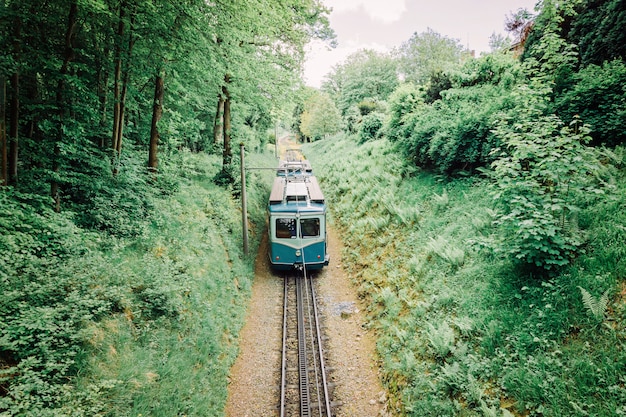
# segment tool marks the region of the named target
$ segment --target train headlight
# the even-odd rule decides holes
[[[301,251],[300,250],[296,250],[295,255],[299,257],[301,255]]]

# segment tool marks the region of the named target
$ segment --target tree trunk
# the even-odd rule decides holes
[[[122,72],[122,47],[121,47],[124,30],[125,4],[122,2],[119,7],[119,19],[117,33],[117,39],[115,49],[114,88],[113,89],[114,97],[113,116],[112,139],[111,145],[115,155],[118,148],[118,143],[121,139],[119,136],[122,122],[121,111],[121,100],[120,96]],[[116,172],[115,167],[113,172]]]
[[[103,61],[98,60],[98,72],[97,79],[99,102],[100,106],[99,111],[100,115],[99,126],[99,130],[98,134],[99,138],[98,146],[102,148],[106,148],[107,144],[106,134],[105,136],[107,118],[108,92],[110,74],[108,68],[106,69]],[[105,60],[110,56],[110,51],[107,46],[103,54]]]
[[[119,121],[117,127],[117,139],[115,151],[118,158],[121,154],[123,136],[124,120],[126,116],[126,111],[125,103],[127,92],[129,80],[129,71],[127,70],[124,72],[122,86],[120,97],[119,110]]]
[[[163,105],[164,91],[164,78],[160,72],[155,78],[155,88],[153,106],[153,110],[151,126],[149,152],[148,167],[151,172],[156,173],[158,166],[158,159],[157,155],[159,138],[158,123],[161,118],[163,110],[162,103]]]
[[[63,58],[63,63],[60,70],[60,77],[57,86],[57,93],[56,97],[58,114],[59,118],[59,123],[56,141],[54,145],[54,154],[53,158],[52,169],[55,174],[59,172],[59,166],[60,144],[63,139],[63,128],[64,118],[66,114],[67,106],[65,98],[65,78],[69,71],[69,64],[74,58],[73,42],[75,37],[76,31],[78,12],[77,0],[73,0],[70,6],[67,29],[65,39],[65,46]],[[55,202],[55,211],[60,212],[60,203],[59,186],[57,181],[54,178],[51,182],[51,195]]]
[[[0,77],[0,186],[6,186],[8,183],[8,155],[6,131],[6,81],[4,77]]]
[[[223,89],[225,99],[224,100],[224,120],[223,139],[224,143],[223,154],[223,170],[227,170],[231,163],[232,159],[231,139],[230,135],[231,131],[231,109],[230,111],[231,103],[230,96],[228,90],[226,86],[224,86]]]
[[[15,72],[11,78],[12,95],[11,96],[11,107],[10,122],[8,140],[9,147],[8,162],[8,182],[13,185],[17,184],[18,178],[18,165],[19,143],[19,127],[20,101],[19,97],[20,91],[20,80],[19,73]]]
[[[7,179],[9,184],[16,185],[18,178],[18,163],[19,125],[20,103],[20,73],[16,70],[11,77],[11,106],[10,123],[8,135],[8,175]],[[20,62],[21,48],[20,44],[21,32],[21,20],[17,17],[14,22],[14,47],[15,61]]]
[[[116,160],[120,157],[121,153],[123,137],[123,131],[126,115],[126,109],[125,104],[130,78],[130,63],[133,46],[135,41],[132,35],[134,23],[134,14],[131,10],[130,24],[128,32],[128,43],[126,51],[125,63],[122,57],[121,44],[124,31],[124,25],[123,18],[125,15],[124,7],[127,5],[123,2],[120,6],[120,20],[118,28],[118,34],[119,38],[116,53],[117,57],[115,75],[115,93],[117,97],[114,110],[113,139],[112,144]],[[117,174],[117,164],[112,172]]]
[[[214,122],[214,127],[213,144],[216,148],[220,141],[223,136],[223,121],[224,103],[224,99],[220,94],[218,97],[217,109]]]

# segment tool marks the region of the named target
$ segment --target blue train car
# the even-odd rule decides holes
[[[268,206],[269,228],[269,260],[272,267],[277,270],[289,270],[294,268],[303,267],[310,269],[320,269],[329,264],[329,256],[327,252],[326,213],[326,207],[324,197],[316,179],[306,168],[302,170],[298,169],[292,172],[279,170],[271,192]]]

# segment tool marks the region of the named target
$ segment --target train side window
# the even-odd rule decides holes
[[[291,218],[276,218],[276,237],[279,238],[287,238],[287,239],[296,237],[296,224],[295,219]]]
[[[302,238],[314,238],[320,236],[320,218],[312,218],[308,219],[300,219],[300,226],[301,234]]]

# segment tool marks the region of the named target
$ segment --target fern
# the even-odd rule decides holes
[[[506,409],[502,408],[498,410],[496,407],[492,407],[488,406],[485,402],[481,400],[480,409],[484,417],[513,417],[514,415]]]
[[[428,323],[427,337],[434,351],[436,356],[443,359],[451,352],[455,344],[455,335],[453,330],[446,321],[440,323],[438,327],[435,327],[432,323]]]
[[[448,194],[446,189],[444,189],[441,195],[436,194],[438,193],[433,193],[432,199],[434,204],[435,209],[438,211],[446,208],[449,204],[450,203]]]
[[[589,313],[592,317],[598,321],[602,321],[603,320],[608,306],[610,289],[607,289],[601,296],[597,298],[592,295],[585,289],[579,286],[577,287],[581,290],[582,299],[583,303]]]
[[[499,417],[498,409],[495,407],[491,407],[487,405],[484,401],[481,401],[480,409],[484,417]]]
[[[441,236],[436,239],[430,238],[430,242],[427,244],[430,251],[449,263],[454,267],[459,267],[463,265],[465,260],[465,251],[462,249],[451,245]]]

